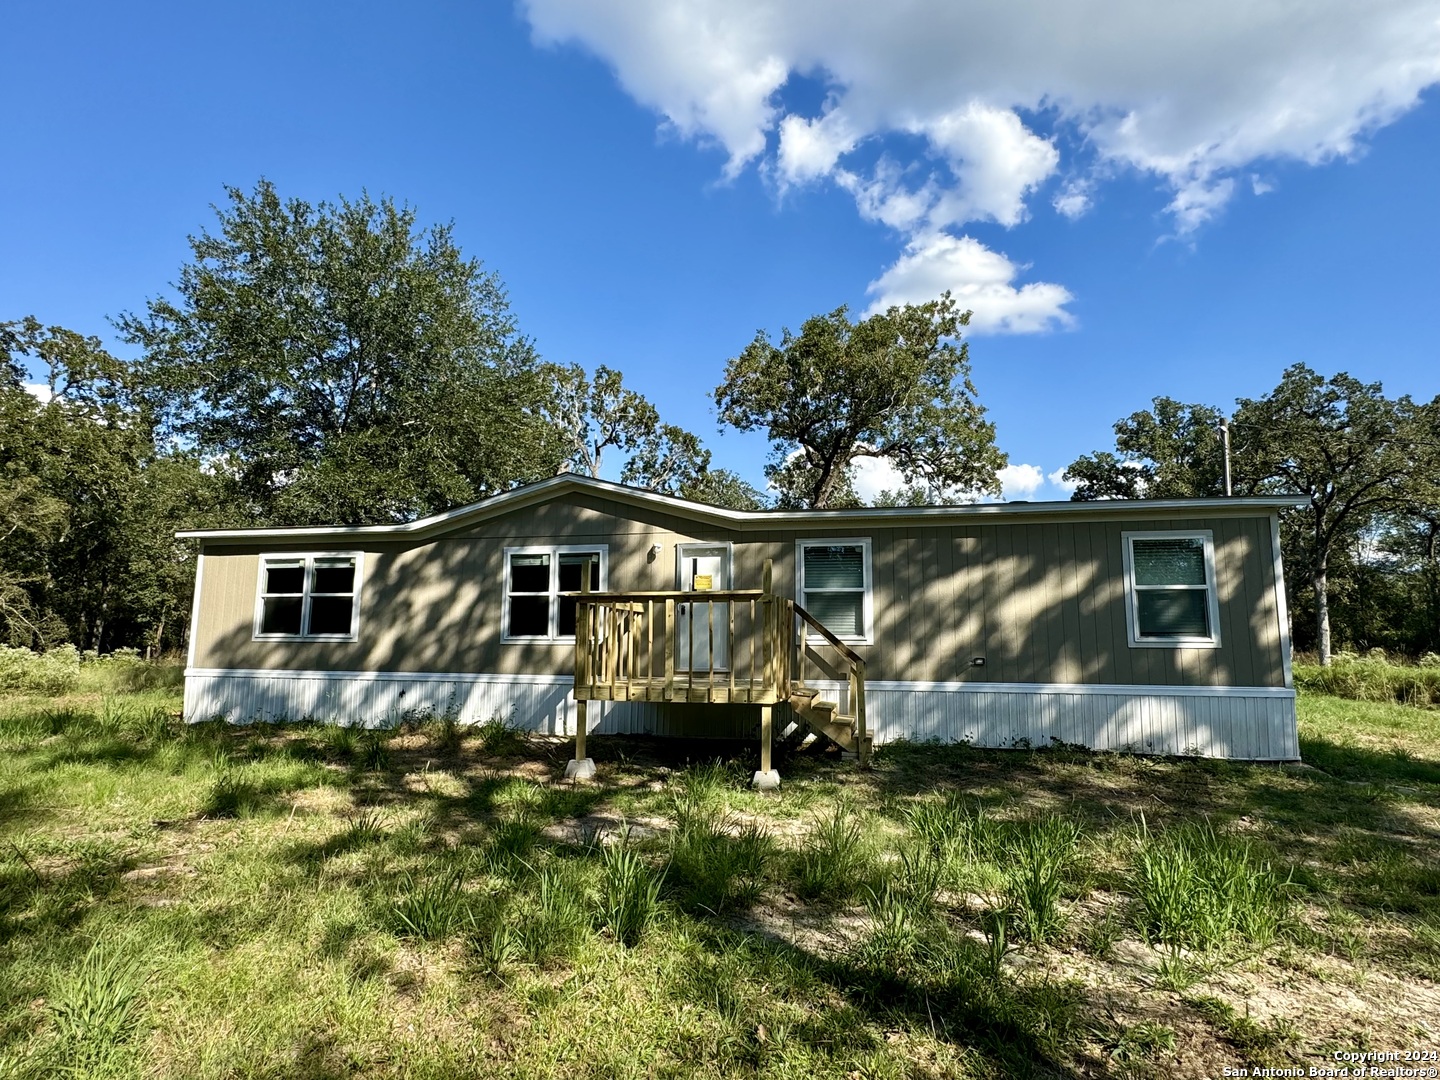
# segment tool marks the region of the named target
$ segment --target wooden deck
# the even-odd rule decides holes
[[[782,700],[779,687],[769,680],[744,678],[731,680],[729,672],[693,673],[676,672],[673,680],[665,677],[633,678],[622,681],[583,684],[577,681],[574,692],[577,699],[620,701],[709,703],[714,704],[774,704]]]
[[[591,592],[589,574],[583,574],[581,591],[565,595],[576,603],[576,624],[574,692],[578,711],[576,763],[585,761],[586,702],[607,701],[761,706],[761,774],[771,774],[772,705],[788,701],[810,729],[857,753],[863,766],[868,762],[870,740],[865,712],[865,661],[794,600],[773,592],[771,562],[765,561],[760,590],[631,591]],[[804,682],[808,656],[818,646],[846,671],[846,688],[842,700],[822,700]]]

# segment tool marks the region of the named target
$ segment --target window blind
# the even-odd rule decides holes
[[[804,583],[806,590],[819,589],[864,589],[863,549],[857,545],[808,547],[804,549]]]

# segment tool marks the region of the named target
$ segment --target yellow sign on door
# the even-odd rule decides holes
[[[713,575],[709,574],[695,574],[693,580],[693,591],[711,591],[713,588]]]

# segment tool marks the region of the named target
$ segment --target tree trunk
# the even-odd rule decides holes
[[[1322,556],[1317,558],[1316,568],[1312,579],[1315,592],[1315,606],[1317,637],[1317,649],[1321,666],[1331,665],[1331,631],[1328,604],[1328,592],[1327,559]]]

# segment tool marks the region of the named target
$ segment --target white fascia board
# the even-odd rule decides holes
[[[418,539],[547,500],[568,491],[588,491],[638,505],[647,505],[684,517],[734,529],[771,529],[778,526],[832,528],[839,526],[922,524],[976,518],[1055,514],[1079,518],[1102,516],[1150,516],[1177,513],[1226,514],[1241,511],[1255,513],[1309,505],[1309,496],[1259,496],[1188,499],[1065,501],[966,504],[953,506],[776,511],[738,511],[706,505],[590,477],[564,474],[508,491],[470,505],[403,524],[181,531],[176,538],[215,541],[366,538],[383,539]]]

